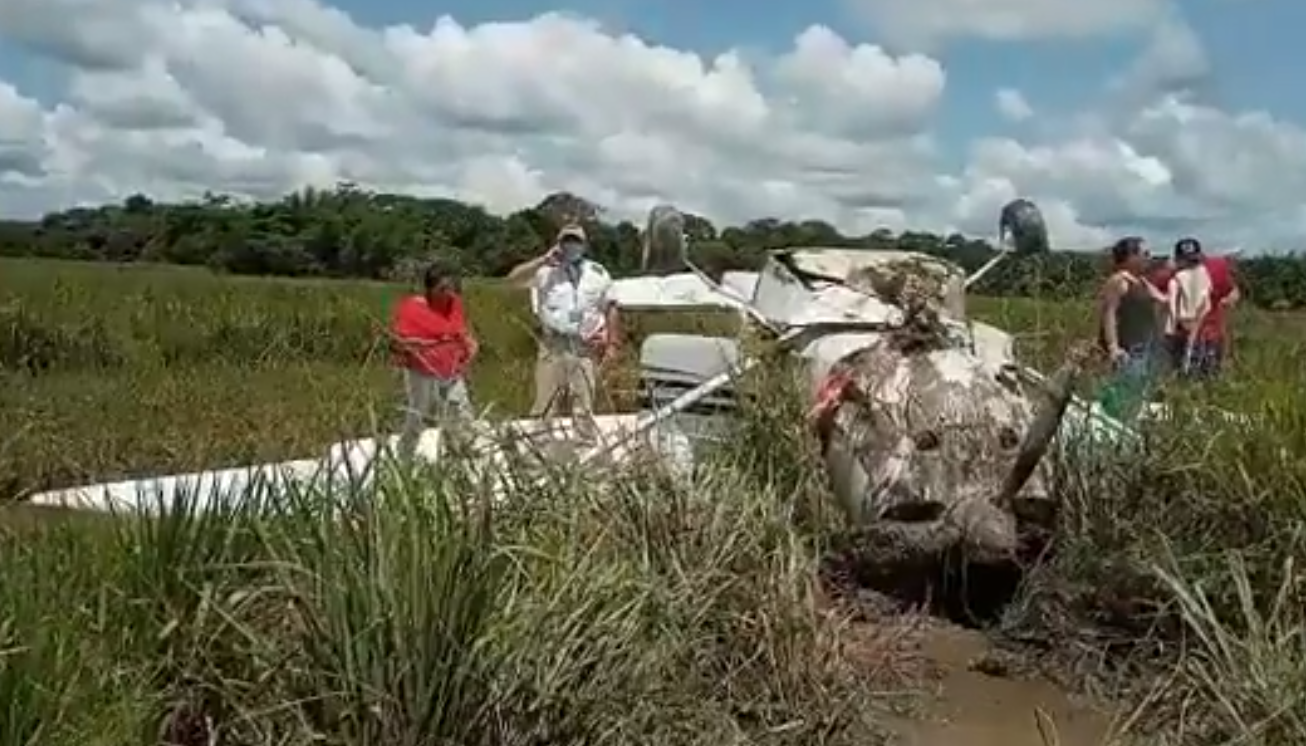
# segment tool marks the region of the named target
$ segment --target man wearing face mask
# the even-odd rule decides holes
[[[599,363],[617,349],[619,331],[616,305],[608,298],[612,280],[605,267],[586,257],[588,246],[585,230],[577,225],[567,225],[559,232],[555,245],[542,255],[519,265],[507,274],[509,281],[530,286],[531,306],[541,326],[540,346],[535,375],[535,400],[531,412],[534,417],[559,412],[565,400],[570,400],[573,416],[592,415]]]

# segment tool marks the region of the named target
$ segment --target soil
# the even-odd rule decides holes
[[[1006,668],[981,633],[952,627],[940,627],[929,631],[922,643],[922,653],[937,666],[939,674],[939,697],[928,707],[926,719],[900,729],[904,746],[946,746],[954,744],[973,746],[1099,746],[1108,743],[1110,719],[1107,715],[1076,699],[1046,680],[1014,674]]]
[[[1105,746],[1111,742],[1111,715],[1039,676],[1025,672],[1027,662],[996,649],[981,632],[930,619],[919,626],[914,646],[926,684],[934,683],[934,696],[926,696],[923,708],[910,717],[898,716],[886,725],[901,746]],[[852,627],[854,657],[857,653],[856,637],[883,639],[868,629],[871,622]]]

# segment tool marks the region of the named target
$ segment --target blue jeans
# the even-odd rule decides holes
[[[1198,340],[1193,343],[1190,351],[1187,338],[1182,335],[1173,335],[1167,341],[1171,362],[1176,372],[1185,377],[1196,379],[1209,379],[1217,376],[1220,372],[1224,355],[1222,340]]]
[[[1098,398],[1106,414],[1124,422],[1133,421],[1149,398],[1157,370],[1156,350],[1153,345],[1144,344],[1126,348],[1126,358],[1116,362],[1114,371],[1103,386]]]

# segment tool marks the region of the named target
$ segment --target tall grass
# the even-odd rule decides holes
[[[796,399],[776,395],[789,384],[755,377],[741,384],[748,415],[730,446],[686,485],[643,471],[600,482],[563,473],[500,507],[487,508],[469,474],[453,471],[388,477],[353,521],[328,520],[322,506],[339,497],[305,489],[264,514],[183,510],[162,520],[27,520],[13,507],[0,524],[36,524],[0,539],[0,743],[305,743],[835,743],[863,737],[876,702],[840,648],[839,622],[818,611],[813,580],[825,542],[836,533]],[[1051,559],[1035,570],[1004,624],[1006,635],[1045,645],[1045,660],[1104,697],[1142,706],[1124,723],[1145,742],[1276,744],[1306,742],[1306,598],[1298,581],[1306,503],[1306,404],[1296,378],[1306,357],[1299,317],[1240,311],[1238,356],[1230,376],[1213,386],[1166,386],[1175,420],[1151,429],[1144,450],[1063,464],[1059,529]],[[319,454],[328,442],[386,423],[398,389],[374,342],[389,302],[404,289],[376,283],[295,283],[229,279],[178,269],[115,269],[6,261],[0,287],[0,497],[97,478]],[[520,413],[528,402],[531,341],[521,296],[491,284],[473,284],[468,295],[486,354],[472,377],[473,394],[500,415]],[[1020,353],[1041,367],[1053,366],[1069,342],[1093,333],[1084,305],[976,300],[976,314],[1017,332]],[[636,319],[631,352],[650,329],[722,329],[728,319]],[[604,373],[615,407],[633,377],[629,357]],[[1244,412],[1251,425],[1225,424],[1211,408]]]
[[[1302,393],[1276,389],[1267,382],[1261,401],[1249,396],[1232,400],[1223,387],[1169,388],[1173,420],[1145,428],[1146,445],[1126,451],[1068,458],[1059,471],[1060,522],[1051,560],[1034,570],[1018,603],[1008,611],[1005,632],[1044,647],[1043,660],[1075,685],[1125,704],[1121,730],[1145,743],[1202,744],[1280,744],[1306,740],[1306,704],[1300,682],[1306,669],[1301,636],[1306,629],[1306,594],[1293,569],[1305,549],[1306,466],[1299,457],[1301,436],[1306,432]],[[1248,422],[1225,422],[1212,408],[1235,408]]]
[[[6,644],[0,659],[0,735],[15,744],[230,743],[267,744],[866,743],[874,704],[839,649],[836,622],[818,607],[813,580],[820,544],[789,520],[797,496],[757,481],[737,449],[719,454],[688,483],[636,472],[600,482],[555,474],[551,486],[492,505],[456,463],[416,474],[388,473],[369,495],[302,488],[252,511],[233,507],[200,513],[192,499],[162,518],[127,517],[47,522],[9,535],[0,545],[7,580],[0,588],[0,625]],[[341,500],[368,505],[344,521],[331,506]]]

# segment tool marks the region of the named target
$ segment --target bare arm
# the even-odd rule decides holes
[[[1125,280],[1117,275],[1110,278],[1104,287],[1100,310],[1101,328],[1103,340],[1109,353],[1113,354],[1120,347],[1117,332],[1117,312],[1122,298],[1126,289]]]
[[[421,339],[405,337],[401,337],[392,333],[388,335],[388,347],[391,354],[402,358],[406,358],[416,354],[422,350],[434,346],[436,342]]]
[[[605,312],[605,323],[608,330],[609,345],[614,348],[619,348],[622,343],[623,338],[619,308],[618,304],[614,301],[608,300]]]
[[[479,352],[479,343],[474,330],[470,323],[466,325],[464,341],[469,362],[477,356]]]
[[[1146,280],[1141,280],[1146,288],[1152,300],[1156,303],[1165,305],[1169,303],[1170,299],[1168,293],[1164,290],[1159,288],[1150,281]]]
[[[512,268],[505,277],[509,283],[522,287],[528,286],[540,268],[547,264],[555,255],[555,250],[551,249],[545,253],[521,263]]]
[[[1166,283],[1164,295],[1162,326],[1163,330],[1168,333],[1178,333],[1180,287],[1177,278],[1172,276]]]
[[[1233,284],[1229,293],[1221,301],[1225,307],[1233,307],[1241,301],[1241,292],[1239,287],[1237,284]]]

